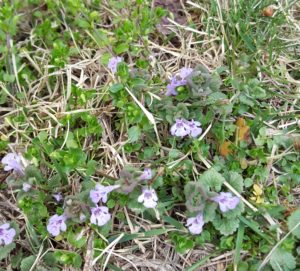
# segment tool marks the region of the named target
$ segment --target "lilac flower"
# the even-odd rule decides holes
[[[176,120],[175,124],[172,125],[171,130],[170,129],[172,135],[183,137],[189,134],[190,134],[190,129],[189,122],[183,119],[176,119]]]
[[[1,162],[5,165],[4,170],[7,171],[13,170],[13,171],[19,175],[23,176],[24,174],[24,167],[22,164],[22,157],[23,156],[12,153],[8,153],[7,155],[2,158]]]
[[[182,86],[186,84],[186,81],[182,79],[178,79],[177,76],[173,76],[171,79],[169,84],[167,84],[167,89],[166,96],[170,96],[171,95],[176,96],[178,94],[176,90],[177,87]]]
[[[158,198],[155,190],[151,188],[150,189],[144,188],[143,189],[142,193],[138,198],[138,202],[142,203],[143,201],[143,205],[147,208],[155,208],[157,204]]]
[[[99,207],[91,208],[91,214],[90,221],[91,223],[96,225],[101,226],[105,225],[111,218],[111,216],[107,207],[105,206],[101,206]]]
[[[23,185],[22,189],[24,192],[28,192],[31,188],[32,187],[31,184],[27,183],[23,183]]]
[[[145,168],[143,172],[140,176],[140,180],[150,180],[152,177],[152,172],[150,168]]]
[[[122,62],[123,60],[123,58],[119,57],[114,57],[110,58],[108,65],[108,67],[114,75],[117,71],[117,67],[118,63]]]
[[[201,123],[197,121],[192,120],[188,122],[188,124],[190,128],[190,135],[195,138],[195,137],[199,136],[202,132]]]
[[[60,193],[61,192],[57,193],[53,195],[54,199],[58,202],[60,202],[63,198],[62,194]]]
[[[167,86],[167,90],[166,95],[168,96],[172,95],[175,96],[178,94],[176,90],[177,87],[186,85],[187,84],[186,77],[194,70],[190,68],[182,68],[179,73],[179,75],[177,74],[171,77],[170,83]]]
[[[58,236],[59,235],[61,231],[66,231],[67,227],[65,223],[67,219],[68,218],[64,215],[60,215],[55,214],[50,218],[48,223],[47,226],[47,230],[50,234],[54,236]]]
[[[183,119],[176,119],[176,120],[175,124],[172,125],[171,130],[170,129],[172,135],[183,137],[187,135],[190,135],[195,138],[195,137],[199,136],[202,132],[201,123],[197,121],[192,120],[190,121]]]
[[[180,72],[180,76],[182,79],[186,79],[186,77],[188,77],[193,71],[193,69],[191,68],[185,68],[185,67],[181,69]]]
[[[15,238],[16,233],[15,229],[11,228],[9,223],[5,223],[0,226],[0,245],[5,244],[3,245],[7,245],[11,243],[12,243],[14,236]]]
[[[222,192],[217,196],[216,196],[211,199],[219,204],[220,211],[224,213],[230,210],[232,210],[236,208],[240,201],[239,197],[234,196],[229,192]]]
[[[97,204],[100,200],[105,203],[107,202],[107,197],[108,193],[109,193],[114,190],[120,187],[120,185],[106,186],[100,185],[102,184],[96,184],[96,185],[95,189],[90,191],[90,199],[91,199],[93,203]]]
[[[202,231],[204,223],[203,216],[200,212],[196,217],[192,217],[187,219],[187,222],[186,227],[187,225],[191,234],[200,234]]]

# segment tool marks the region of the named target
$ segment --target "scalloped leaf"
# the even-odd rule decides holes
[[[287,220],[288,227],[290,231],[294,228],[296,228],[291,233],[299,239],[300,239],[300,207],[295,211],[288,217],[288,222]],[[298,223],[298,227],[297,225]]]
[[[0,261],[8,256],[12,250],[16,247],[15,243],[10,243],[12,244],[5,245],[4,247],[0,247]]]
[[[243,190],[244,186],[244,182],[243,177],[239,174],[235,172],[231,171],[230,172],[226,174],[225,178],[227,179],[229,184],[234,188],[235,188],[237,192],[241,193]]]
[[[215,228],[222,234],[226,236],[231,234],[235,232],[239,226],[239,219],[237,218],[224,218],[226,217],[220,218],[222,217],[218,216],[212,222]]]
[[[211,168],[202,174],[199,179],[199,182],[206,185],[212,190],[214,190],[218,192],[221,190],[221,187],[225,179],[222,175],[215,170],[216,169]]]
[[[295,270],[296,266],[296,262],[295,258],[291,253],[284,250],[280,248],[277,248],[272,254],[270,259],[270,263],[274,271],[286,271]]]
[[[241,214],[244,210],[244,204],[241,200],[240,202],[236,207],[235,209],[227,211],[228,212],[223,213],[223,216],[229,219],[235,218],[240,215],[241,215]]]
[[[206,203],[206,204],[203,211],[204,222],[206,223],[214,220],[215,216],[216,216],[216,212],[218,205],[217,203],[213,202],[208,202],[210,203]]]

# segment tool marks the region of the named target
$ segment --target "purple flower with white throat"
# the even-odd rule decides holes
[[[123,61],[123,58],[119,57],[114,57],[110,58],[108,63],[108,67],[114,75],[117,71],[117,67],[119,63]]]
[[[222,192],[219,194],[211,199],[219,204],[220,211],[224,213],[230,210],[232,210],[236,208],[240,201],[239,197],[234,196],[229,192]]]
[[[100,200],[104,203],[108,202],[107,201],[107,199],[108,193],[109,193],[114,190],[120,187],[120,185],[104,186],[100,184],[96,184],[95,189],[90,191],[90,199],[91,199],[93,203],[97,204]]]
[[[11,228],[9,223],[5,223],[0,226],[0,245],[8,245],[13,242],[14,236],[15,238],[16,233],[15,229]]]
[[[60,193],[61,192],[57,193],[53,195],[54,199],[58,202],[60,202],[63,198],[62,194]]]
[[[145,168],[143,172],[140,176],[140,180],[148,180],[152,179],[152,172],[150,168]]]
[[[188,123],[190,130],[190,135],[195,138],[196,137],[198,137],[202,132],[201,123],[197,121],[192,120],[188,122]]]
[[[50,234],[54,236],[58,236],[59,235],[61,231],[65,232],[67,228],[67,227],[65,223],[67,219],[68,218],[64,215],[59,215],[55,214],[50,218],[48,223],[47,226],[47,230]]]
[[[158,198],[155,190],[151,188],[143,188],[142,193],[138,198],[138,202],[143,203],[143,205],[147,208],[155,208],[157,205]]]
[[[192,217],[187,219],[187,221],[186,225],[189,229],[190,233],[195,235],[196,234],[200,234],[202,232],[204,223],[203,215],[200,212],[196,217]]]
[[[176,119],[176,120],[175,124],[173,124],[170,131],[173,136],[183,137],[189,134],[190,134],[190,129],[189,122],[183,119]]]
[[[22,189],[24,192],[28,192],[31,188],[32,187],[31,184],[27,183],[23,183],[23,185]]]
[[[105,206],[101,206],[97,207],[91,208],[91,214],[90,221],[91,223],[96,225],[101,226],[105,225],[111,218],[111,216],[109,212],[109,209]]]
[[[179,73],[171,77],[170,82],[171,83],[167,84],[167,90],[166,95],[168,96],[172,95],[175,96],[178,94],[176,90],[178,86],[183,86],[187,84],[187,82],[185,78],[194,70],[190,68],[182,68]]]
[[[11,153],[9,153],[3,157],[1,161],[4,166],[5,166],[3,170],[8,171],[12,170],[19,175],[22,176],[24,175],[24,167],[22,163],[22,156],[17,154]]]

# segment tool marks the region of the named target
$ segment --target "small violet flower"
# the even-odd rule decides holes
[[[117,71],[117,65],[124,60],[122,59],[124,58],[118,57],[114,57],[110,58],[110,59],[108,63],[108,67],[114,75]]]
[[[114,190],[120,187],[120,185],[104,186],[100,184],[96,184],[95,189],[91,190],[90,193],[90,199],[91,199],[93,203],[97,204],[100,200],[104,203],[108,202],[107,201],[107,197],[108,193],[109,193]]]
[[[61,231],[66,231],[67,227],[65,223],[67,219],[68,218],[64,215],[59,215],[55,214],[50,218],[48,223],[47,226],[47,230],[50,234],[54,236],[58,236],[59,235]]]
[[[204,223],[203,215],[200,212],[196,217],[192,217],[187,219],[186,227],[187,225],[189,229],[189,230],[191,234],[200,234],[202,231]]]
[[[9,223],[5,223],[0,226],[0,245],[5,244],[3,245],[7,245],[13,242],[13,238],[15,237],[16,233],[15,229],[11,228]]]
[[[234,196],[229,192],[222,192],[219,194],[211,199],[219,204],[220,211],[224,213],[230,210],[231,210],[235,209],[238,204],[239,204],[240,200],[238,197]]]
[[[151,188],[150,189],[144,188],[143,189],[142,193],[138,198],[138,202],[142,203],[143,201],[143,205],[147,208],[155,208],[157,204],[158,198],[155,190]]]
[[[9,153],[3,157],[1,161],[2,164],[5,165],[4,170],[7,171],[13,170],[13,171],[19,175],[23,176],[24,174],[24,167],[22,163],[22,156],[17,154],[11,153]]]
[[[197,121],[191,120],[192,121],[188,121],[184,119],[176,119],[176,120],[175,124],[173,124],[170,131],[173,136],[183,137],[187,135],[190,135],[195,138],[195,137],[199,136],[202,132],[201,123]]]
[[[189,68],[182,68],[179,73],[179,75],[177,74],[171,77],[170,83],[167,86],[167,90],[166,95],[168,96],[172,95],[175,96],[178,94],[176,90],[177,87],[186,85],[187,84],[186,77],[189,76],[193,69]]]
[[[96,225],[101,226],[105,225],[111,218],[111,216],[107,207],[105,206],[101,206],[99,207],[91,208],[91,214],[90,221],[91,223]]]
[[[190,120],[188,124],[190,128],[190,135],[195,138],[195,137],[199,136],[202,132],[201,123],[197,121],[192,120],[191,122]]]
[[[62,194],[60,193],[61,192],[57,193],[53,195],[54,199],[58,202],[60,202],[63,198]]]
[[[170,129],[172,135],[183,137],[189,134],[190,134],[190,128],[189,124],[186,120],[182,119],[176,119],[176,120],[175,124],[172,125],[171,130]]]
[[[145,168],[143,172],[140,176],[140,180],[148,180],[152,179],[152,172],[150,168]]]
[[[22,189],[24,192],[28,192],[31,188],[32,187],[31,184],[27,183],[23,183],[23,185]]]

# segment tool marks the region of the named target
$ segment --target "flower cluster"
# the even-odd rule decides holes
[[[16,233],[15,229],[11,228],[9,223],[5,223],[0,226],[0,245],[7,245],[11,243],[12,243],[14,236],[15,238]]]
[[[171,77],[170,83],[167,86],[167,90],[166,95],[168,96],[172,95],[175,96],[178,94],[176,90],[178,86],[183,86],[187,84],[186,78],[192,73],[193,69],[189,68],[182,68],[179,73]]]
[[[190,121],[183,119],[176,119],[176,120],[175,124],[173,124],[170,131],[173,136],[184,137],[188,135],[190,135],[195,138],[196,137],[198,137],[202,132],[201,123],[197,121],[192,120]]]
[[[210,199],[218,204],[221,212],[225,213],[236,208],[240,201],[239,197],[234,196],[229,192],[222,192],[216,196],[215,196]],[[188,226],[188,228],[191,234],[200,234],[202,231],[204,224],[204,220],[203,215],[201,212],[197,214],[197,216],[189,218],[187,220],[186,226]]]

